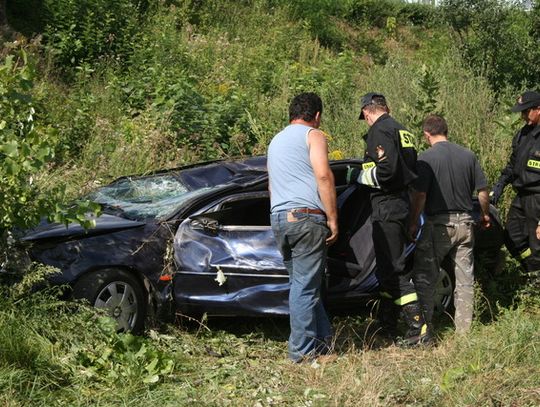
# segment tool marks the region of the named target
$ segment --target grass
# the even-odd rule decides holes
[[[148,330],[143,338],[116,334],[109,320],[95,310],[57,300],[55,292],[48,291],[20,296],[4,289],[0,305],[0,406],[144,406],[152,404],[167,406],[199,405],[208,406],[440,406],[499,405],[532,406],[540,404],[540,307],[536,304],[500,309],[494,319],[485,323],[476,320],[471,333],[466,336],[455,336],[449,318],[443,318],[437,329],[439,339],[437,347],[402,349],[371,333],[369,312],[361,309],[357,315],[333,317],[336,334],[335,344],[338,360],[329,364],[293,364],[287,360],[286,342],[289,330],[287,319],[259,318],[211,318],[200,324],[192,322],[183,325],[168,325]]]

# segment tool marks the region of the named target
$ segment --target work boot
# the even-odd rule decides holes
[[[382,298],[379,303],[377,314],[377,320],[379,329],[378,333],[393,340],[398,336],[397,322],[399,318],[400,308],[391,300],[393,299]]]
[[[408,330],[404,338],[401,339],[399,343],[403,346],[412,346],[420,344],[428,344],[433,342],[433,336],[431,327],[425,321],[418,302],[413,302],[402,306],[402,310],[403,318],[408,327]]]

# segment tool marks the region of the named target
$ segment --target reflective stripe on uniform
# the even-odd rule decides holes
[[[401,297],[395,300],[394,301],[395,304],[401,306],[417,301],[418,301],[418,298],[416,293],[412,293]]]
[[[532,252],[530,248],[527,248],[519,254],[519,258],[522,260],[526,259],[527,257],[531,256]]]
[[[367,167],[368,166],[364,164],[362,170],[359,175],[357,181],[358,183],[369,186],[377,188],[379,188],[379,184],[377,179],[376,172],[377,168],[375,164],[373,163],[374,164],[368,167],[370,168],[364,168],[365,166]]]

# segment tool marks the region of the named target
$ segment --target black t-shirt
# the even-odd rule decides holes
[[[444,140],[435,144],[419,156],[417,163],[418,178],[414,184],[414,189],[427,194],[425,209],[426,214],[431,215],[452,211],[461,212],[471,212],[473,207],[472,202],[472,196],[473,192],[487,187],[487,181],[476,157],[473,152],[461,146]]]

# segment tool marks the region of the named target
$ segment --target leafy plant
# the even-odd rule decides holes
[[[33,96],[33,81],[35,74],[35,68],[23,48],[16,52],[7,56],[0,68],[0,220],[0,236],[13,227],[25,228],[36,223],[43,217],[66,223],[72,220],[79,220],[89,226],[84,214],[88,210],[96,210],[95,206],[89,203],[78,206],[64,207],[59,204],[63,189],[59,186],[54,187],[46,194],[41,191],[37,180],[54,158],[54,148],[57,142],[57,133],[53,126],[47,123],[46,116],[42,103]]]
[[[98,318],[98,325],[106,334],[107,341],[98,343],[94,348],[82,347],[74,350],[76,355],[75,359],[83,368],[83,374],[95,380],[113,382],[121,378],[133,381],[140,381],[147,384],[157,383],[163,375],[168,375],[173,371],[174,365],[173,359],[162,351],[158,349],[148,340],[142,337],[129,334],[115,334],[116,324],[109,317]]]
[[[381,28],[385,28],[388,18],[391,17],[396,18],[400,6],[399,2],[390,0],[352,0],[350,6],[349,14],[347,18],[354,22],[362,23]]]
[[[432,28],[436,24],[436,20],[438,12],[437,8],[433,4],[417,3],[407,3],[409,2],[403,4],[398,14],[398,18],[404,22],[413,25],[420,26],[424,28]]]
[[[439,81],[434,73],[431,69],[424,65],[421,70],[420,75],[414,83],[415,87],[415,102],[411,109],[406,109],[407,113],[407,121],[415,134],[422,135],[422,123],[426,116],[430,114],[437,114],[442,115],[443,113],[440,107],[439,96],[440,98],[440,85]]]
[[[141,1],[133,0],[118,0],[114,1],[100,0],[45,0],[43,4],[46,28],[45,29],[45,39],[56,61],[63,67],[73,67],[78,66],[85,62],[96,63],[100,57],[108,57],[115,58],[120,61],[128,55],[139,32],[141,13]]]

